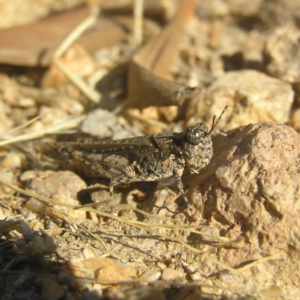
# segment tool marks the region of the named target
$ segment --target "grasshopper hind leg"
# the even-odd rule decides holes
[[[130,183],[130,181],[128,180],[124,180],[124,178],[122,177],[116,177],[118,178],[114,178],[110,180],[109,188],[110,198],[112,201],[114,198],[114,186],[118,185],[122,183]]]
[[[181,177],[183,172],[183,170],[175,170],[174,173],[177,183],[177,188],[179,189],[181,197],[184,199],[186,205],[190,210],[192,207],[192,206],[190,202],[187,197],[185,192],[184,189]]]

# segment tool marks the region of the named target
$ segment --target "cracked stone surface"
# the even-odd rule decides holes
[[[300,135],[289,126],[272,123],[264,123],[260,124],[252,124],[230,131],[227,137],[218,135],[214,140],[214,156],[209,166],[198,175],[189,181],[190,186],[189,194],[198,210],[199,216],[198,220],[211,226],[216,234],[221,234],[233,240],[244,240],[245,246],[240,249],[219,249],[217,258],[233,266],[238,266],[248,261],[274,255],[277,258],[274,263],[264,264],[263,270],[274,277],[277,284],[281,287],[283,282],[288,285],[293,280],[299,284],[299,266],[298,262],[300,241],[298,233],[300,228],[299,214],[300,210],[300,191],[299,187],[300,179]],[[283,267],[281,271],[286,275],[280,276],[275,275],[277,266]]]

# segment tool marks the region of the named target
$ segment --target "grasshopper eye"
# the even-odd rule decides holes
[[[196,125],[188,129],[187,134],[187,136],[188,142],[194,145],[196,145],[200,143],[203,138],[204,137],[208,135],[208,129],[205,123],[197,123]]]

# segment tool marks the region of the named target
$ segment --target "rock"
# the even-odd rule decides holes
[[[200,272],[194,272],[196,273],[189,274],[191,280],[196,281],[201,280],[203,278]]]
[[[179,279],[184,277],[184,273],[182,271],[178,270],[176,270],[166,267],[163,271],[162,273],[161,280],[165,280],[166,281]]]
[[[28,188],[32,190],[36,193],[40,195],[45,196],[54,200],[65,204],[76,205],[80,204],[77,198],[77,193],[82,190],[86,188],[86,184],[79,176],[72,172],[68,171],[61,171],[57,172],[51,171],[45,171],[40,174],[40,176],[29,181]],[[82,220],[86,218],[84,211],[80,211],[58,205],[57,204],[56,208],[74,218],[78,218]],[[30,203],[30,208],[37,212],[40,210],[43,211],[39,208],[33,208],[38,204]]]
[[[266,277],[275,275],[279,267],[281,276],[271,279],[280,286],[293,279],[300,285],[299,279],[292,270],[299,269],[299,256],[300,242],[297,237],[300,229],[299,215],[300,211],[300,135],[289,126],[271,123],[262,124],[253,124],[233,130],[225,137],[220,135],[214,138],[214,155],[210,164],[197,176],[190,180],[190,187],[188,195],[192,200],[199,213],[198,220],[214,228],[215,234],[225,236],[233,240],[243,237],[245,241],[244,247],[233,249],[219,248],[217,259],[233,267],[242,265],[252,260],[274,255],[279,255],[273,264],[259,264],[265,267],[264,272]],[[284,262],[285,268],[279,265]]]
[[[189,126],[199,121],[203,121],[210,123],[214,115],[219,115],[227,104],[229,106],[225,114],[218,124],[218,128],[225,129],[232,129],[246,124],[270,121],[274,121],[280,123],[284,123],[288,121],[291,108],[293,102],[294,94],[293,90],[290,84],[286,83],[274,78],[268,76],[260,72],[249,70],[234,72],[229,72],[222,76],[198,96],[192,100],[187,110],[186,118]],[[231,123],[227,124],[229,119]]]
[[[115,261],[108,258],[98,257],[94,257],[87,259],[73,259],[69,261],[68,265],[69,273],[74,275],[78,277],[78,278],[83,277],[94,279],[101,281],[118,281],[131,279],[136,277],[137,271],[124,264]],[[79,283],[81,282],[79,278]]]
[[[51,171],[43,171],[38,178],[32,179],[28,187],[33,190],[37,193],[44,196],[48,197],[52,197],[52,198],[57,196],[76,199],[78,192],[86,187],[86,183],[77,175],[72,172],[68,171],[61,171],[57,172]]]
[[[10,170],[16,170],[21,169],[22,165],[23,162],[24,164],[25,159],[25,155],[22,153],[12,150],[1,157],[0,167],[1,169]]]
[[[295,26],[288,25],[290,26],[281,27],[274,31],[270,36],[266,42],[264,51],[265,57],[266,68],[267,72],[273,76],[281,79],[288,82],[292,83],[296,82],[300,80],[300,52],[298,46],[300,35],[300,30]]]
[[[247,3],[242,0],[229,0],[227,2],[230,8],[231,13],[234,15],[240,16],[243,17],[251,17],[256,16],[259,12],[260,8],[261,4],[262,6],[263,0],[259,0],[248,2]]]
[[[199,267],[196,262],[194,262],[192,263],[187,266],[186,265],[185,271],[189,274],[196,272],[196,271],[198,268]]]
[[[300,131],[300,108],[298,108],[294,110],[291,115],[290,125],[298,132]]]
[[[264,50],[266,67],[266,71],[271,75],[287,82],[292,83],[295,87],[296,94],[296,98],[300,104],[300,49],[299,47],[300,31],[298,27],[289,25],[290,26],[281,27],[274,31],[267,41]]]
[[[140,276],[140,280],[145,281],[149,281],[151,282],[156,281],[160,278],[161,274],[162,273],[158,270],[153,270],[149,269],[147,270]]]
[[[12,170],[10,170],[0,169],[0,178],[3,178],[11,184],[15,184],[17,179],[16,176]],[[0,196],[4,198],[5,197],[9,195],[14,195],[15,191],[7,186],[7,185],[1,182],[0,183]]]
[[[95,68],[95,63],[92,56],[90,54],[83,46],[79,45],[73,45],[72,47],[68,48],[62,58],[60,59],[64,66],[74,75],[76,75],[82,78],[86,78],[94,72]],[[69,82],[69,80],[65,74],[54,64],[50,66],[50,67],[45,74],[42,81],[42,87],[53,87],[59,89],[61,89],[66,86]]]
[[[116,139],[129,138],[135,136],[143,135],[140,131],[128,125],[121,124],[115,114],[105,109],[100,108],[96,108],[87,114],[85,119],[83,121],[81,127],[81,131],[86,134],[94,136],[101,139],[104,138]],[[98,129],[101,128],[101,130]]]

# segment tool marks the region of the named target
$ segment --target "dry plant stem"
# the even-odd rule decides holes
[[[62,43],[55,52],[54,54],[54,58],[60,58],[64,53],[77,38],[85,31],[89,28],[96,23],[99,13],[99,7],[92,7],[91,13],[89,17],[76,27]]]
[[[69,204],[67,204],[55,201],[47,197],[37,194],[36,193],[24,190],[10,183],[1,176],[0,177],[0,182],[1,182],[13,190],[21,194],[31,197],[40,201],[48,205],[50,204],[53,205],[58,205],[63,207],[72,208],[76,208],[77,206]]]
[[[271,260],[274,260],[283,258],[283,255],[281,253],[277,253],[277,254],[272,255],[260,258],[260,259],[255,260],[255,261],[245,265],[245,266],[239,268],[239,271],[243,271],[260,264]]]
[[[143,0],[135,0],[134,9],[134,45],[135,47],[139,46],[142,42],[142,30],[143,12]]]
[[[59,122],[60,123],[53,124],[47,128],[46,128],[25,134],[15,137],[8,138],[7,140],[1,141],[0,142],[0,146],[11,144],[17,142],[30,140],[38,138],[43,137],[48,134],[52,134],[61,132],[61,131],[77,127],[81,123],[84,118],[84,116],[80,116],[80,117],[70,119]]]
[[[69,70],[58,58],[54,58],[53,62],[66,76],[88,99],[95,103],[99,103],[101,99],[101,95],[97,92],[89,87],[81,78],[69,71]]]
[[[6,136],[15,132],[21,129],[26,127],[27,126],[28,126],[33,123],[37,120],[43,117],[50,112],[47,112],[34,118],[30,120],[24,124],[21,125],[10,129],[11,130],[5,131],[7,132],[0,133],[0,138],[3,138],[1,137]]]
[[[119,222],[127,224],[127,225],[136,227],[171,241],[176,242],[196,253],[200,254],[207,259],[238,276],[242,276],[241,271],[245,270],[263,262],[275,259],[279,259],[282,255],[277,254],[260,259],[256,261],[238,269],[235,269],[227,265],[208,255],[208,252],[202,252],[198,249],[188,244],[177,238],[171,237],[169,235],[165,235],[158,232],[149,228],[149,224],[137,221],[128,220],[96,209],[90,208],[83,206],[76,206],[58,202],[46,197],[36,194],[32,192],[26,191],[10,183],[0,176],[0,182],[1,182],[12,189],[20,193],[34,198],[44,203],[49,204],[62,206],[84,211],[93,212],[100,215],[111,218]],[[172,230],[176,229],[181,230],[186,230],[197,233],[203,235],[203,233],[178,226],[175,227],[175,228],[170,225],[155,224],[151,224],[151,227],[159,227],[161,228],[168,227]],[[92,236],[99,240],[96,236],[89,232]],[[83,226],[78,226],[86,231]],[[219,237],[212,237],[217,239]],[[204,235],[207,236],[212,236],[208,235]]]
[[[176,242],[198,254],[204,255],[207,259],[212,261],[221,267],[228,270],[229,271],[238,276],[243,276],[239,271],[209,256],[205,253],[194,247],[184,242],[178,238],[171,237],[168,235],[162,234],[156,231],[149,228],[149,224],[140,222],[132,222],[131,220],[127,220],[123,218],[117,217],[107,213],[94,209],[92,209],[92,208],[88,210],[84,209],[84,211],[91,211],[97,214],[99,214],[103,216],[109,217],[118,221],[125,224],[136,227],[151,233],[155,235],[157,235],[167,240],[172,240],[170,241]],[[158,226],[161,225],[162,224],[158,224]],[[83,209],[78,209],[81,210]],[[151,226],[153,225],[152,223]]]
[[[175,224],[179,221],[172,219],[163,216],[150,214],[144,211],[131,206],[127,204],[118,204],[114,206],[114,208],[125,209],[129,209],[137,212],[149,218],[169,221],[172,224],[159,224],[151,223],[151,227],[163,228],[173,230],[179,230],[192,232],[221,242],[223,243],[222,246],[234,245],[236,244],[226,237],[216,236],[204,233],[196,229],[200,227],[202,227],[198,225],[195,225]],[[91,204],[86,204],[79,207],[77,208],[82,210],[85,208],[94,207],[99,205],[99,203],[89,203]],[[131,225],[138,224],[145,224],[145,223],[137,221],[131,220]],[[204,228],[206,226],[202,226]]]
[[[77,206],[68,204],[55,201],[47,197],[34,193],[35,192],[26,191],[12,184],[11,184],[2,177],[0,175],[0,182],[1,182],[13,190],[14,190],[19,193],[33,198],[38,200],[47,205],[55,205],[75,209],[79,207]],[[105,244],[102,239],[101,239],[96,235],[95,235],[89,231],[81,225],[76,223],[76,222],[70,220],[68,216],[63,215],[56,211],[56,212],[61,218],[69,223],[73,223],[75,224],[94,238],[102,243],[105,249],[107,250],[107,246]]]
[[[58,205],[64,207],[72,208],[77,210],[81,210],[89,212],[91,211],[96,212],[101,215],[112,218],[120,222],[126,223],[132,226],[136,226],[140,228],[146,229],[149,224],[141,222],[132,220],[128,220],[120,217],[117,217],[109,213],[106,213],[96,209],[91,208],[86,205],[79,206],[61,203],[53,200],[47,197],[45,197],[29,191],[26,191],[16,186],[11,184],[0,176],[0,181],[12,189],[22,194],[29,196],[38,200],[48,205],[50,204],[54,205]],[[224,242],[229,244],[232,243],[228,238],[206,234],[200,231],[193,229],[195,228],[199,228],[199,226],[180,225],[170,224],[159,224],[151,223],[151,227],[163,228],[173,230],[182,230],[191,232],[207,237]],[[138,211],[144,214],[151,218],[156,218],[157,216],[149,214],[137,209],[131,208]],[[156,234],[160,235],[159,233]]]
[[[0,181],[12,189],[20,193],[34,198],[42,202],[47,204],[58,205],[75,209],[86,211],[93,212],[100,215],[111,218],[119,222],[127,224],[141,229],[159,236],[168,240],[180,243],[183,246],[191,250],[196,253],[203,255],[209,260],[215,263],[221,267],[229,271],[238,276],[242,276],[242,274],[237,270],[228,266],[225,264],[213,258],[202,252],[198,249],[193,247],[177,238],[171,237],[167,235],[162,234],[156,231],[149,228],[149,224],[136,221],[135,222],[119,217],[113,215],[96,209],[60,203],[51,199],[37,194],[32,192],[26,191],[10,183],[0,176]],[[158,226],[162,226],[159,223]],[[150,225],[153,226],[153,224]]]
[[[22,194],[29,196],[38,200],[48,205],[56,205],[64,207],[72,208],[77,210],[81,210],[89,212],[91,211],[96,212],[101,215],[112,218],[120,222],[127,223],[128,225],[142,227],[146,230],[147,223],[137,221],[129,220],[119,217],[117,217],[109,213],[103,212],[99,210],[88,207],[85,205],[79,206],[61,203],[53,200],[47,197],[42,196],[30,191],[26,191],[10,183],[0,176],[0,181],[12,189]],[[203,233],[199,231],[194,230],[192,226],[184,226],[180,225],[180,226],[176,225],[158,224],[152,223],[150,227],[165,228],[172,230],[183,230],[193,232],[205,236],[219,240],[223,242],[231,242],[228,239]],[[147,214],[150,217],[155,217],[155,215]],[[199,228],[199,226],[196,227]]]
[[[55,53],[53,58],[53,62],[66,76],[87,98],[95,103],[99,103],[101,99],[101,94],[90,88],[82,79],[71,72],[68,69],[59,59],[70,45],[86,30],[96,23],[99,13],[99,7],[92,7],[91,14],[90,16],[75,28],[59,47]]]
[[[108,251],[108,247],[107,246],[103,240],[104,239],[99,238],[99,236],[94,234],[90,231],[80,224],[78,224],[74,222],[72,223],[74,223],[80,228],[95,239],[96,240],[100,242],[102,244],[106,251]]]

